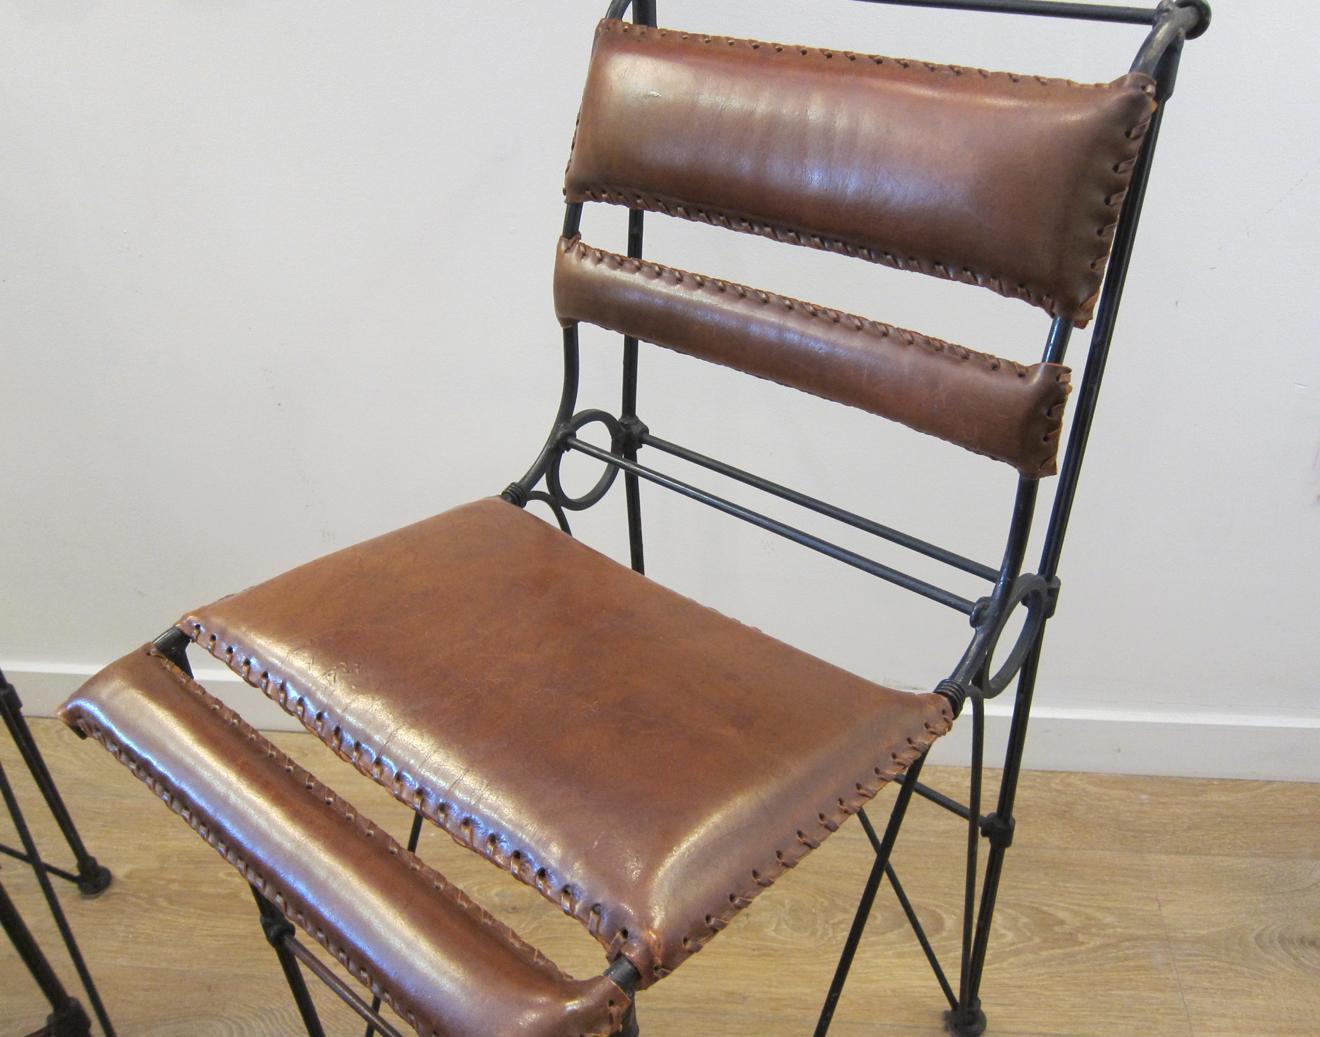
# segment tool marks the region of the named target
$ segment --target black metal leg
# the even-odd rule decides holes
[[[7,728],[48,807],[75,857],[77,874],[74,880],[83,896],[92,897],[100,894],[111,884],[111,872],[88,853],[78,833],[21,711],[21,701],[14,686],[8,682],[0,671],[0,708]],[[55,869],[47,869],[63,878],[67,874]]]
[[[928,962],[931,966],[937,981],[951,1007],[957,1007],[957,998],[945,974],[936,954],[909,898],[891,864],[886,869],[886,875],[904,913]]]
[[[49,876],[2,765],[0,765],[0,793],[16,828],[27,859],[31,865],[49,909],[99,1022],[106,1037],[115,1037],[115,1032],[51,883]]]
[[[996,811],[982,820],[980,827],[990,844],[976,919],[975,934],[966,957],[966,971],[959,1005],[945,1017],[950,1031],[959,1037],[977,1037],[985,1031],[986,1019],[980,1005],[979,992],[988,950],[989,939],[1007,849],[1011,846],[1015,828],[1014,809],[1028,722],[1042,644],[1039,638],[1020,673],[1017,695]]]
[[[293,927],[278,909],[253,886],[252,891],[260,912],[262,927],[267,940],[275,951],[309,1037],[325,1037],[317,1012],[300,969],[297,959],[287,945],[287,940],[294,935]]]
[[[979,842],[982,835],[982,822],[980,810],[984,761],[984,705],[981,698],[972,698],[973,712],[972,753],[968,811],[959,994],[957,1004],[945,1014],[946,1028],[959,1037],[977,1037],[985,1031],[986,1019],[981,1009],[973,978],[975,972],[972,959],[974,926],[977,920],[976,890],[977,886]]]
[[[0,886],[0,924],[52,1008],[45,1029],[41,1032],[56,1037],[87,1037],[90,1033],[90,1022],[78,1001],[69,996],[1,883]]]
[[[924,755],[909,768],[906,779],[902,784],[860,901],[814,1033],[815,1037],[826,1037],[862,936],[869,919],[877,891],[887,869],[890,857],[925,759]]]

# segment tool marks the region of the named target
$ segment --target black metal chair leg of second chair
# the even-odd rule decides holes
[[[0,670],[0,709],[6,727],[33,779],[75,858],[76,875],[46,864],[48,872],[75,884],[84,897],[97,896],[108,888],[112,880],[112,873],[87,851],[22,712],[22,703],[15,688]],[[20,856],[12,851],[11,856]]]
[[[78,1001],[69,995],[22,918],[4,886],[0,883],[0,924],[50,1005],[51,1013],[44,1027],[33,1037],[87,1037],[90,1033],[90,1022]]]
[[[115,1032],[70,926],[54,890],[48,873],[2,765],[0,765],[0,793],[17,830],[25,858],[30,864],[54,920],[105,1037],[115,1037]],[[44,983],[43,990],[49,991]]]

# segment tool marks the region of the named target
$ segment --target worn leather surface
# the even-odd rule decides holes
[[[1090,318],[1133,164],[1155,105],[1153,81],[1134,73],[1106,85],[1081,85],[1061,80],[648,28],[608,19],[600,24],[565,184],[569,201],[596,200],[655,210],[988,287],[1082,324]]]
[[[905,330],[748,287],[602,251],[575,239],[558,242],[554,283],[556,312],[563,325],[583,321],[870,411],[1015,466],[1024,476],[1037,477],[1054,474],[1064,408],[1070,385],[1070,369],[1053,363],[1025,366]]]
[[[118,661],[89,681],[62,709],[63,719],[110,750],[294,922],[310,934],[423,1034],[444,1037],[576,1037],[616,1033],[630,999],[604,976],[578,982],[565,976],[550,962],[267,741],[148,645]]]
[[[613,957],[622,952],[653,982],[698,949],[738,911],[910,763],[952,720],[940,695],[903,693],[877,686],[669,591],[498,498],[462,507],[321,559],[187,615],[178,626],[403,801],[582,921]]]

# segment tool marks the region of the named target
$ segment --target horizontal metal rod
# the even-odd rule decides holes
[[[992,582],[998,580],[998,570],[918,538],[833,505],[648,433],[640,437],[644,444],[768,493],[961,570]]]
[[[0,845],[0,853],[8,856],[34,867],[38,866],[45,872],[75,884],[80,881],[79,876],[43,861],[35,863],[27,854],[6,845]]]
[[[971,815],[969,808],[948,796],[918,781],[914,788],[915,793],[932,802],[965,820],[969,820]],[[901,775],[896,780],[901,783],[905,782],[907,776]],[[986,820],[983,816],[980,820]]]
[[[578,451],[619,469],[631,473],[799,544],[968,615],[975,609],[974,602],[928,582],[879,563],[799,529],[700,489],[690,484],[614,454],[569,435],[562,442],[564,447]]]
[[[860,0],[869,3],[882,3],[891,5],[1023,15],[1031,15],[1067,19],[1142,25],[1154,25],[1156,18],[1156,9],[1127,6],[1111,6],[1088,3],[1060,2],[1056,0]]]
[[[293,936],[288,936],[283,943],[301,962],[365,1021],[369,1022],[385,1037],[403,1037],[402,1033],[377,1013],[372,1011],[369,1005],[350,987],[307,948]]]

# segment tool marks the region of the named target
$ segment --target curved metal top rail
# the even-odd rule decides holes
[[[1157,7],[1114,6],[1080,2],[1062,2],[1058,0],[860,0],[864,2],[908,6],[1050,17],[1068,19],[1130,24],[1153,25],[1156,21]]]
[[[1119,6],[1064,0],[859,0],[867,3],[949,10],[1036,16],[1076,20],[1153,26],[1154,30],[1144,43],[1132,68],[1153,75],[1167,51],[1187,39],[1196,39],[1208,29],[1212,16],[1208,0],[1164,0],[1154,7]],[[633,4],[633,0],[612,0],[606,14],[607,18],[621,18],[634,6],[650,8],[650,3]]]

